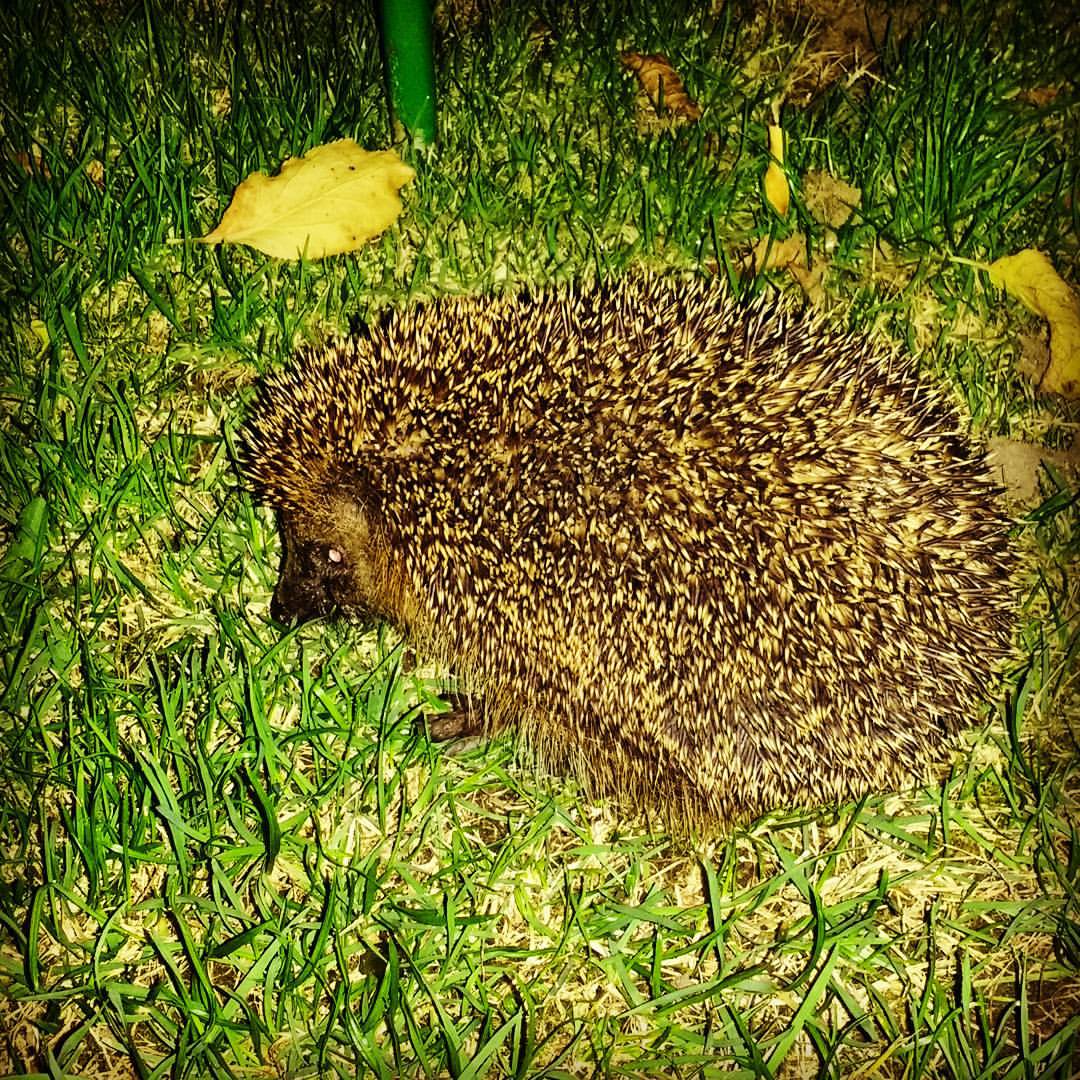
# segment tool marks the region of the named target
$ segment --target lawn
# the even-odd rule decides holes
[[[868,18],[814,4],[455,2],[437,12],[438,144],[422,150],[393,134],[373,13],[367,3],[143,3],[15,1],[0,10],[0,628],[0,1076],[139,1077],[1069,1077],[1080,1072],[1080,496],[1078,404],[1038,387],[1048,354],[1046,323],[992,285],[981,266],[1029,247],[1047,252],[1063,279],[1080,289],[1080,31],[1068,4],[910,5]],[[1001,461],[1024,570],[1016,654],[940,782],[843,806],[778,812],[722,836],[669,835],[662,819],[591,801],[503,738],[481,747],[433,744],[424,728],[445,674],[414,659],[391,627],[316,623],[285,632],[267,617],[280,549],[273,518],[240,483],[237,440],[259,380],[295,353],[413,299],[612,276],[636,267],[722,276],[737,295],[820,308],[831,322],[910,351]],[[358,251],[317,261],[270,259],[246,247],[201,245],[245,176],[343,136],[374,150],[393,145],[416,170],[397,223]],[[700,116],[649,101],[620,53],[665,54]],[[762,195],[770,123],[783,128],[792,207],[781,217]]]

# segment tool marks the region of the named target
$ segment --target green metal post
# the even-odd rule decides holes
[[[380,28],[394,119],[402,124],[415,141],[423,145],[433,145],[436,134],[436,120],[431,7],[430,0],[378,0]]]

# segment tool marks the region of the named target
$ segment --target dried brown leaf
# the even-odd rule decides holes
[[[802,179],[802,194],[806,207],[817,220],[835,230],[844,225],[861,201],[861,191],[826,172],[818,170],[809,170]]]
[[[702,115],[702,109],[687,93],[682,80],[665,55],[660,53],[648,54],[627,51],[620,54],[621,61],[637,78],[643,90],[657,115],[670,117],[679,121],[697,121]]]
[[[823,282],[826,264],[821,260],[812,265],[808,262],[806,240],[802,234],[796,234],[776,242],[767,236],[759,240],[752,253],[753,270],[757,274],[767,269],[780,270],[786,269],[797,282],[813,307],[824,307],[825,295]]]
[[[1060,92],[1060,86],[1046,85],[1022,90],[1017,95],[1019,100],[1036,107],[1044,107],[1057,98]]]
[[[794,264],[806,268],[806,240],[802,234],[795,234],[782,240],[775,240],[767,236],[760,239],[753,249],[753,269],[756,274],[768,269],[788,269]]]
[[[39,175],[46,179],[51,179],[52,175],[44,156],[43,151],[38,145],[34,144],[29,152],[19,151],[14,156],[14,161],[28,175]]]
[[[1004,437],[991,437],[988,446],[988,461],[996,479],[1003,485],[1011,498],[1025,505],[1037,504],[1042,499],[1039,481],[1041,469],[1046,465],[1052,465],[1062,472],[1080,476],[1080,453],[1077,449],[1067,450],[1050,450],[1024,442]]]

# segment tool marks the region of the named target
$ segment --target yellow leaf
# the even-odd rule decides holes
[[[768,129],[769,151],[771,159],[763,178],[765,198],[781,217],[786,216],[789,208],[790,194],[788,182],[783,169],[783,131],[779,125],[771,124]]]
[[[1080,299],[1060,277],[1045,253],[1032,249],[1024,249],[1016,254],[1000,258],[986,268],[991,282],[999,288],[1003,288],[1037,314],[1047,319],[1050,329],[1050,362],[1040,384],[1041,389],[1074,398],[1080,396]]]
[[[313,148],[301,158],[288,158],[275,178],[260,172],[252,173],[237,188],[218,226],[200,240],[208,245],[223,242],[246,244],[274,257],[315,259],[356,249],[394,222],[402,210],[398,189],[416,174],[394,151],[367,152],[349,138]]]

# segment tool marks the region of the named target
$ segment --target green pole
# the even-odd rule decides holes
[[[430,0],[379,0],[380,30],[391,99],[392,117],[405,127],[414,140],[423,145],[431,145],[435,142],[436,125],[431,6]]]

